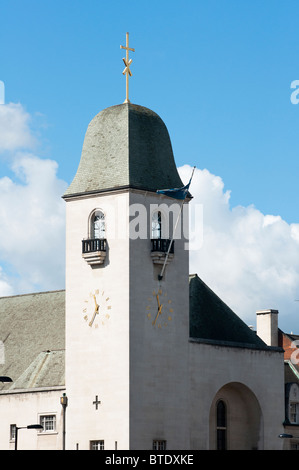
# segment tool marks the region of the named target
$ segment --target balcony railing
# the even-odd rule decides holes
[[[151,252],[154,252],[167,253],[169,248],[170,243],[172,244],[171,245],[169,253],[172,254],[174,254],[174,240],[171,242],[171,240],[167,239],[151,239]]]
[[[99,252],[100,251],[105,252],[107,243],[106,244],[106,239],[88,239],[86,240],[82,240],[82,252],[83,254],[95,252]]]
[[[89,265],[94,266],[104,264],[106,257],[107,243],[106,239],[101,239],[97,238],[93,239],[82,240],[82,256]]]

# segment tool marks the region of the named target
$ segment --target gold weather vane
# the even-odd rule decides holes
[[[132,73],[130,69],[130,66],[132,62],[132,59],[129,59],[129,51],[135,52],[135,49],[131,48],[129,48],[129,34],[127,31],[126,36],[126,46],[120,46],[121,49],[125,49],[126,51],[126,58],[122,58],[125,65],[125,68],[123,72],[122,71],[123,75],[126,75],[126,99],[123,103],[130,103],[129,96],[129,76],[132,76]]]

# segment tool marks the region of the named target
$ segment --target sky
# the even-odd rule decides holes
[[[128,1],[76,0],[0,0],[1,23],[0,34],[0,179],[0,296],[64,288],[65,204],[61,196],[74,177],[79,163],[84,136],[89,122],[100,110],[125,101],[125,79],[122,75],[125,39],[126,31],[130,33],[131,58],[130,101],[155,111],[164,121],[170,134],[176,163],[184,182],[188,181],[192,166],[196,167],[191,189],[194,204],[202,204],[203,211],[201,248],[190,252],[190,273],[196,272],[246,323],[255,325],[255,310],[272,308],[279,310],[279,326],[286,331],[299,334],[299,215],[298,207],[299,147],[299,81],[299,39],[297,15],[298,2],[291,0],[174,0]]]

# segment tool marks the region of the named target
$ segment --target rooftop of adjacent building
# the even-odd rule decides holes
[[[11,377],[13,382],[2,386],[2,388],[18,389],[64,385],[65,315],[65,290],[55,291],[12,296],[0,298],[0,365],[1,375]]]

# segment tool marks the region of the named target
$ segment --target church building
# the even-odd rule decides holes
[[[284,361],[282,347],[268,345],[231,310],[197,275],[189,273],[188,228],[188,205],[192,197],[192,183],[184,199],[178,199],[163,189],[184,188],[176,167],[170,138],[163,120],[152,110],[127,102],[104,109],[92,119],[87,129],[77,173],[63,196],[66,206],[66,290],[0,298],[0,413],[0,449],[17,449],[74,450],[138,450],[281,449],[282,443],[278,436],[283,431],[284,411]]]
[[[190,192],[183,202],[184,210],[180,212],[181,201],[157,191],[163,188],[182,188],[183,184],[177,171],[167,128],[159,116],[149,109],[128,102],[104,110],[94,117],[87,129],[77,173],[63,197],[66,205],[66,291],[46,292],[2,298],[0,304],[1,375],[12,378],[12,382],[2,384],[0,395],[0,443],[2,449],[14,448],[17,428],[18,448],[51,449],[150,449],[278,449],[282,446],[278,436],[283,429],[284,411],[284,373],[283,350],[277,346],[269,346],[250,328],[196,275],[189,275],[188,234],[186,230]],[[174,232],[174,219],[179,220],[179,237]],[[37,423],[43,428],[18,430]]]

